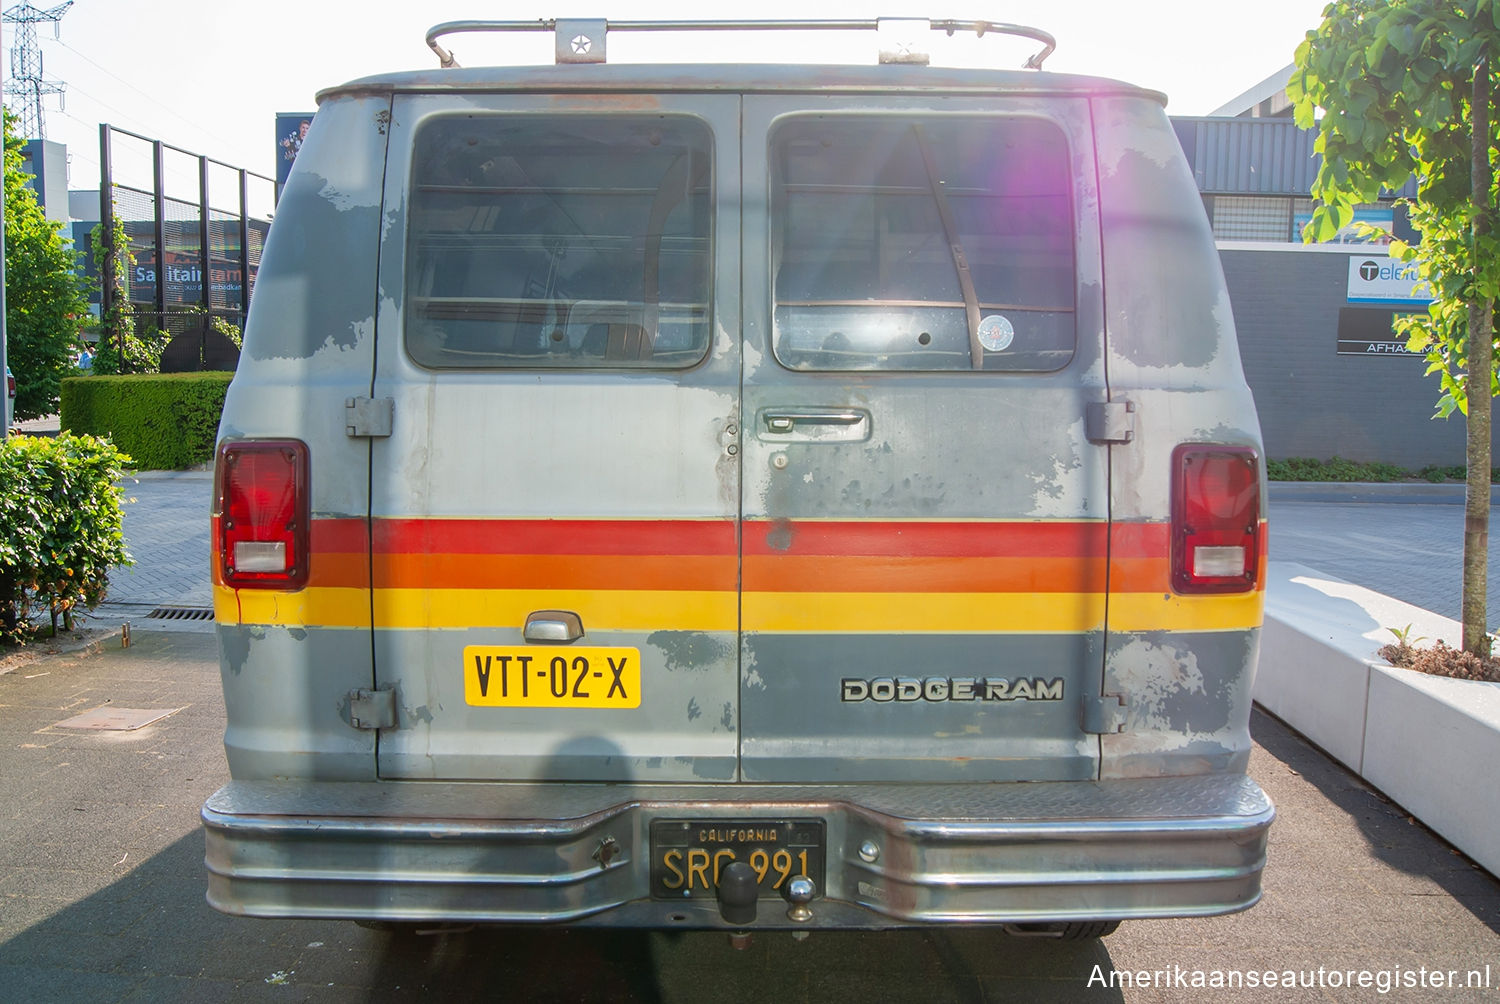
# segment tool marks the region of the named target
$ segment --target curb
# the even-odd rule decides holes
[[[1273,482],[1268,483],[1268,497],[1272,504],[1278,501],[1336,502],[1343,503],[1465,504],[1466,488],[1464,484],[1405,482],[1395,483],[1335,482]],[[1491,505],[1500,505],[1500,486],[1491,485]]]
[[[17,649],[0,659],[0,676],[4,676],[56,657],[76,655],[96,655],[111,642],[118,642],[122,632],[121,624],[98,624],[99,633],[87,638],[76,636],[70,637],[60,633],[57,637],[38,640],[27,646]]]
[[[211,467],[203,467],[184,470],[150,470],[129,472],[121,479],[125,481],[212,481],[214,473]]]
[[[1500,790],[1475,781],[1475,772],[1500,758],[1500,684],[1443,678],[1387,665],[1377,652],[1390,638],[1389,628],[1407,624],[1414,633],[1456,645],[1462,628],[1455,621],[1296,563],[1271,561],[1269,567],[1259,666],[1253,687],[1255,701],[1458,848],[1492,874],[1500,876],[1500,835],[1492,823],[1500,814]]]

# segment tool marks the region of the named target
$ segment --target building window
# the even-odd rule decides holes
[[[1377,203],[1356,206],[1354,221],[1340,230],[1332,240],[1324,243],[1367,245],[1388,245],[1395,228],[1393,203]],[[1303,227],[1311,220],[1314,204],[1312,199],[1297,199],[1294,206],[1292,236],[1293,241],[1300,242]],[[1363,232],[1360,224],[1369,224],[1380,229],[1382,233],[1370,234]]]
[[[1285,243],[1292,239],[1292,199],[1287,197],[1218,195],[1213,198],[1212,225],[1215,239],[1222,241],[1251,241]]]

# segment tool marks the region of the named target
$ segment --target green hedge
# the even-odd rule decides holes
[[[121,491],[115,486],[130,460],[107,441],[63,434],[55,438],[15,436],[0,441],[0,641],[25,643],[32,617],[49,613],[71,627],[72,611],[80,606],[91,609],[102,600],[112,566],[131,563],[122,536]]]
[[[225,372],[187,373],[75,377],[62,380],[60,421],[62,429],[76,433],[110,437],[115,444],[133,458],[140,469],[181,469],[211,460],[225,394],[233,373]]]

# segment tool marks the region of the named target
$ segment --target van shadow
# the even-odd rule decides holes
[[[463,998],[490,996],[501,987],[508,998],[527,1000],[694,1001],[809,1001],[848,999],[974,1002],[1002,1000],[1073,1001],[1089,991],[1089,999],[1124,1000],[1120,990],[1087,986],[1093,973],[1111,974],[1113,964],[1104,941],[1069,943],[1008,936],[998,928],[957,927],[860,932],[812,932],[802,941],[785,931],[756,933],[745,949],[735,949],[723,931],[650,932],[593,928],[478,928],[466,933],[435,936],[390,933],[378,935],[377,987],[436,990]],[[369,999],[385,999],[381,989]]]
[[[1065,1001],[1079,998],[1096,968],[1107,974],[1113,969],[1106,943],[1014,938],[995,928],[958,927],[870,932],[814,932],[800,942],[784,931],[757,933],[743,950],[736,950],[723,930],[655,932],[604,928],[478,926],[469,932],[428,935],[367,930],[343,919],[278,920],[230,917],[205,903],[204,832],[183,819],[185,834],[114,881],[82,871],[33,873],[36,888],[0,900],[0,919],[13,934],[0,944],[0,981],[7,1004],[54,1001],[145,999],[156,1001],[247,999],[363,1001],[450,999],[677,1001],[896,999],[962,1002],[1003,999]],[[59,910],[43,904],[65,880],[78,883],[79,898]],[[14,875],[4,892],[18,890]],[[1102,999],[1123,999],[1111,989]]]
[[[1251,731],[1257,744],[1319,792],[1328,803],[1348,817],[1366,843],[1365,854],[1417,880],[1427,880],[1450,896],[1493,932],[1500,935],[1500,918],[1494,907],[1500,900],[1500,883],[1395,803],[1258,704],[1252,714]],[[1278,803],[1278,814],[1284,818],[1301,807]]]

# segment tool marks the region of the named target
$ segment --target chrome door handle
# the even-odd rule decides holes
[[[523,634],[524,640],[531,643],[558,644],[567,644],[575,641],[582,637],[584,632],[580,617],[575,612],[556,610],[542,610],[533,612],[526,618]]]
[[[769,430],[773,432],[792,432],[798,423],[820,425],[856,425],[868,419],[868,413],[860,410],[842,410],[801,409],[797,410],[777,410],[764,412],[763,417]]]

